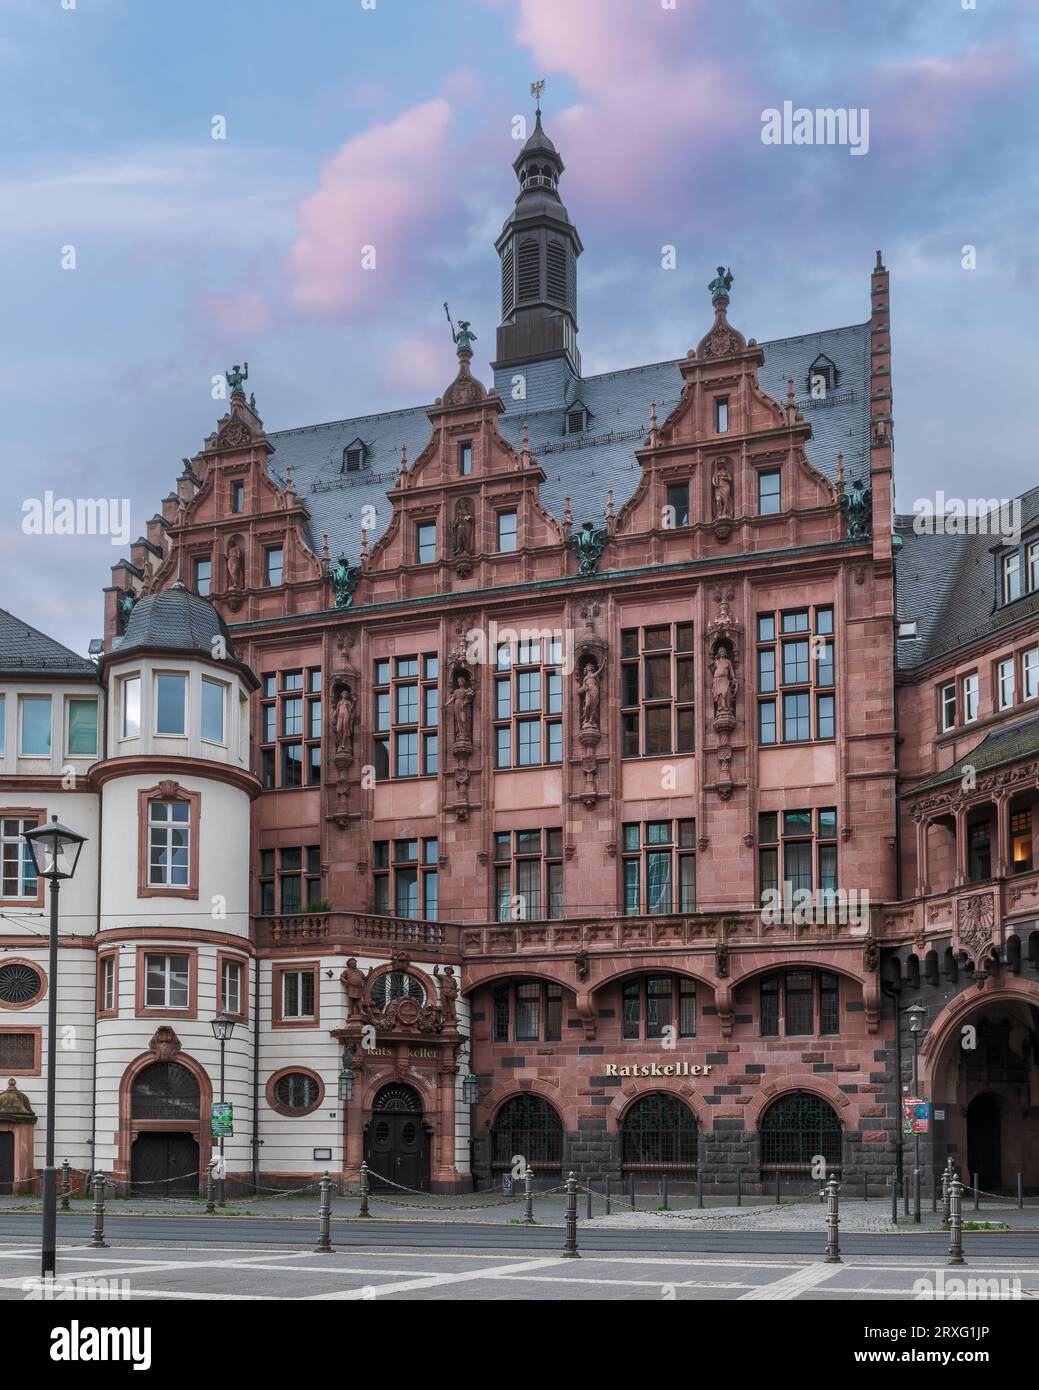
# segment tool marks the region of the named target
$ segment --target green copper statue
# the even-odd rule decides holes
[[[330,574],[334,595],[334,606],[338,609],[351,607],[355,590],[361,574],[361,567],[357,565],[350,565],[345,555],[341,554]]]
[[[589,520],[577,534],[571,536],[570,545],[578,557],[580,576],[594,575],[597,571],[599,561],[605,549],[607,534],[606,530],[596,530]]]
[[[132,590],[127,589],[118,597],[116,610],[117,618],[117,623],[120,633],[125,632],[129,618],[138,600],[137,594]]]
[[[225,378],[232,391],[241,391],[242,385],[248,378],[248,363],[244,363],[244,371],[240,368],[239,364],[234,364],[233,368],[225,372]]]
[[[730,269],[718,265],[716,278],[709,282],[708,288],[711,293],[713,303],[724,297],[728,298],[730,288],[733,282],[733,277]]]
[[[450,314],[446,300],[443,305],[452,333],[452,338],[459,351],[471,351],[471,343],[477,340],[477,335],[471,331],[470,320],[459,320],[456,332]]]
[[[859,479],[852,480],[850,492],[841,496],[841,504],[847,527],[848,539],[859,540],[870,538],[872,527],[872,490],[870,486],[864,487]]]

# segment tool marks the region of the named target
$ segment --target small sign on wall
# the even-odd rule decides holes
[[[329,1148],[315,1148],[312,1152],[313,1161],[330,1161],[332,1157],[332,1150]]]

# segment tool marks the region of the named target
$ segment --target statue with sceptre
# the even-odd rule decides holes
[[[452,339],[459,351],[472,353],[471,343],[477,340],[477,335],[471,331],[470,320],[459,320],[457,331],[450,315],[446,300],[443,305],[452,334]]]

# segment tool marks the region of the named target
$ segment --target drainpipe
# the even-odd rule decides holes
[[[103,803],[103,788],[98,788],[97,812],[98,816],[97,833],[97,876],[95,918],[94,1029],[92,1056],[90,1165],[91,1176],[96,1169],[96,1123],[98,1056],[98,1011],[97,1007],[98,975],[98,957],[96,938],[101,929],[102,889]],[[102,759],[107,759],[108,737],[107,709],[108,705],[108,689],[106,684],[102,684],[101,692],[102,728]],[[89,1180],[84,1179],[84,1193]]]
[[[260,957],[254,953],[253,1010],[254,1050],[253,1071],[253,1116],[252,1158],[254,1195],[258,1193],[260,1172],[259,1153],[259,1093],[260,1061]]]

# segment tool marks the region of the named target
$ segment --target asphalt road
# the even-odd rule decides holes
[[[304,1249],[317,1243],[317,1220],[248,1217],[168,1217],[107,1215],[105,1225],[106,1239],[112,1242],[206,1246]],[[452,1223],[341,1220],[332,1222],[332,1244],[338,1248],[365,1247],[488,1250],[557,1251],[563,1244],[562,1227]],[[578,1222],[578,1246],[587,1251],[818,1255],[825,1246],[825,1234],[808,1232],[715,1231],[683,1227],[679,1220],[668,1230],[596,1228],[594,1222]],[[945,1257],[949,1235],[906,1232],[895,1234],[850,1233],[841,1237],[841,1251],[850,1255]],[[1039,1233],[966,1233],[963,1244],[966,1256],[1039,1258]],[[37,1213],[0,1214],[0,1244],[39,1240],[40,1217]],[[89,1216],[61,1215],[58,1224],[59,1242],[90,1239],[93,1224]]]

